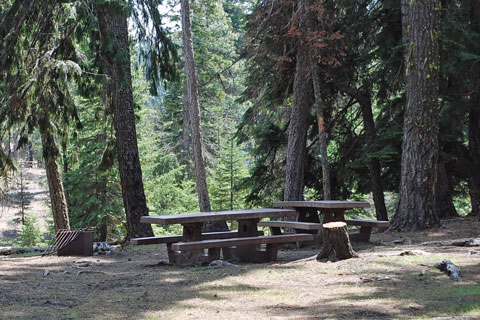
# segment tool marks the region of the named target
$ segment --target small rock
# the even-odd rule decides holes
[[[70,270],[66,270],[62,273],[66,274],[70,274],[71,273]]]
[[[421,276],[425,276],[426,275],[428,271],[425,269],[421,271],[419,275]]]
[[[132,259],[130,258],[126,259],[129,261],[132,261]]]
[[[381,281],[390,280],[391,278],[387,276],[380,276],[374,279],[377,281]]]
[[[237,265],[233,264],[226,261],[220,260],[213,260],[207,267],[207,269],[214,268],[241,268]]]
[[[49,270],[44,270],[43,275],[44,276],[48,276],[50,274]]]

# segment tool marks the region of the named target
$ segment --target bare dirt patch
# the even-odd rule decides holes
[[[157,263],[168,259],[163,246],[128,247],[125,251],[116,251],[111,255],[82,258],[76,257],[37,257],[13,256],[0,258],[0,318],[5,319],[400,319],[448,317],[464,316],[460,319],[480,319],[480,247],[450,247],[419,245],[426,241],[464,238],[470,235],[478,237],[479,222],[471,218],[444,221],[442,229],[416,234],[375,234],[372,240],[383,245],[366,244],[354,246],[361,258],[331,263],[323,263],[312,260],[290,263],[317,254],[320,248],[282,249],[278,261],[267,264],[240,264],[240,268],[207,269],[203,267],[181,268]],[[444,259],[450,259],[462,269],[463,282],[455,282],[432,266]],[[399,255],[406,250],[423,250],[428,254],[416,255]],[[392,244],[393,240],[409,238],[412,244]],[[77,276],[78,270],[94,270],[102,273],[83,273]],[[89,266],[74,268],[74,260],[77,266],[86,261]],[[44,270],[49,270],[49,275],[44,276]]]

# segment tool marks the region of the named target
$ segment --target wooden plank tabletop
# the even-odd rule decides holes
[[[322,201],[284,201],[274,202],[272,206],[279,208],[308,208],[331,209],[340,209],[363,208],[369,208],[370,206],[369,202],[363,201],[350,201],[328,200]]]
[[[212,221],[254,219],[259,219],[267,217],[271,217],[275,218],[282,217],[293,217],[297,214],[295,210],[291,209],[276,209],[269,208],[265,209],[236,210],[232,211],[204,212],[189,214],[168,215],[156,216],[142,216],[140,222],[145,223],[164,225],[194,223],[200,223]]]

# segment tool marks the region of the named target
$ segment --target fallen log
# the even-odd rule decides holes
[[[322,249],[317,258],[317,260],[322,261],[326,259],[329,261],[334,261],[343,260],[355,257],[358,257],[358,254],[354,252],[348,235],[347,226],[346,222],[331,222],[329,223],[323,224],[323,241],[324,245]]]
[[[43,252],[48,248],[46,247],[0,247],[0,255],[6,255],[19,254],[37,252]]]
[[[460,269],[460,268],[453,263],[449,260],[445,259],[440,263],[435,264],[435,268],[436,268],[444,272],[453,280],[458,281],[462,280]]]
[[[282,266],[287,266],[300,263],[306,262],[314,260],[316,260],[318,256],[318,254],[310,257],[309,257],[296,260],[283,264]]]
[[[471,247],[475,247],[480,246],[480,238],[466,238],[462,239],[451,240],[441,241],[431,241],[420,243],[420,245],[429,246],[433,245],[436,246],[450,246]]]

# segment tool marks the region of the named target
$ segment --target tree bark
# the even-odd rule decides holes
[[[475,82],[475,92],[472,96],[471,106],[469,110],[468,139],[468,150],[473,169],[469,178],[469,191],[472,209],[470,215],[476,215],[480,220],[480,81],[480,73],[477,71]],[[472,12],[474,29],[477,33],[480,32],[479,23],[480,25],[480,1],[472,1]]]
[[[319,260],[326,259],[330,261],[334,261],[343,260],[355,257],[358,257],[358,255],[353,249],[348,235],[347,226],[345,222],[331,222],[323,225],[323,247],[317,258]]]
[[[407,81],[406,90],[406,104],[404,119],[404,132],[401,162],[401,180],[399,202],[395,215],[392,221],[392,229],[410,231],[439,225],[439,219],[435,211],[438,150],[438,118],[439,114],[438,99],[439,75],[439,49],[438,40],[439,34],[440,0],[401,0],[402,22],[403,39],[406,47],[405,52],[406,77]]]
[[[468,144],[468,150],[470,158],[472,164],[472,168],[468,183],[469,183],[469,192],[472,209],[470,214],[480,218],[480,104],[477,99],[475,106],[471,107],[469,111]]]
[[[448,178],[446,170],[444,161],[439,160],[437,170],[437,187],[436,194],[437,198],[436,205],[437,206],[436,210],[439,218],[455,217],[459,216],[457,212],[453,203],[452,190],[450,182]]]
[[[34,156],[34,149],[33,145],[31,141],[29,141],[27,146],[28,150],[27,160],[31,162],[30,166],[34,167],[33,166]]]
[[[184,69],[186,77],[186,87],[188,106],[191,128],[191,133],[192,147],[195,171],[196,187],[201,212],[211,211],[211,209],[206,176],[201,135],[201,125],[200,106],[198,96],[198,89],[196,71],[194,57],[189,0],[181,0],[182,35],[184,50]],[[215,231],[224,231],[229,229],[224,221],[222,221],[207,223],[204,230],[208,232]]]
[[[388,221],[388,216],[385,204],[383,185],[381,177],[381,166],[378,158],[370,157],[369,162],[370,179],[371,179],[373,199],[374,199],[375,211],[377,220]],[[371,98],[369,92],[366,96],[365,94],[360,101],[360,105],[365,129],[367,145],[374,145],[377,141],[377,136],[373,116]]]
[[[314,95],[318,126],[319,136],[319,143],[320,155],[322,166],[322,180],[323,188],[324,200],[331,200],[330,168],[329,164],[328,157],[327,149],[328,145],[325,128],[325,122],[324,117],[325,109],[325,103],[321,97],[319,69],[317,63],[314,63],[312,70],[313,74],[312,78],[313,80]]]
[[[189,111],[188,94],[186,87],[186,80],[184,85],[183,110],[183,131],[182,135],[183,145],[183,152],[184,162],[186,165],[186,170],[189,174],[191,171],[191,162],[192,158],[191,153],[191,127]]]
[[[64,189],[59,167],[56,159],[59,153],[53,135],[47,130],[42,130],[41,136],[42,146],[47,176],[50,197],[54,223],[56,231],[63,229],[70,229],[68,212]]]
[[[286,159],[284,201],[303,200],[304,175],[306,158],[306,143],[309,111],[312,104],[312,84],[309,71],[311,65],[309,52],[310,50],[308,44],[300,44],[297,49],[296,62],[296,69],[293,86],[293,103],[290,118],[288,140]],[[304,3],[299,10],[304,11]],[[300,12],[297,14],[305,14]]]
[[[116,136],[116,143],[123,200],[125,209],[127,224],[127,238],[153,236],[153,232],[150,224],[140,224],[140,218],[148,214],[142,178],[142,173],[140,164],[135,123],[134,107],[132,89],[127,17],[126,9],[108,3],[97,5],[96,12],[99,26],[101,62],[109,79],[108,87]]]

